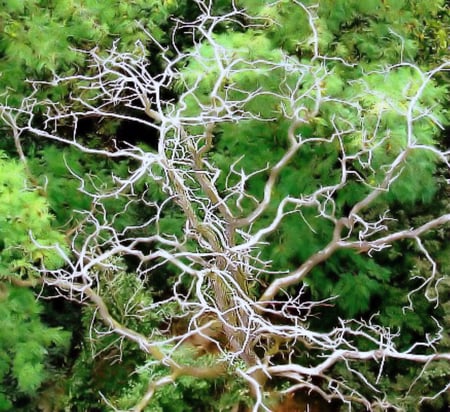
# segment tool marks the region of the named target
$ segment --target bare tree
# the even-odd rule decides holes
[[[386,76],[407,66],[419,80],[417,87],[399,102],[385,100],[363,77],[358,86],[384,103],[371,111],[374,127],[365,122],[369,109],[359,104],[359,97],[338,99],[324,93],[323,83],[333,74],[327,63],[334,60],[320,53],[315,10],[295,1],[308,17],[311,33],[307,46],[313,51],[308,65],[278,51],[278,60],[249,57],[224,46],[215,35],[216,27],[232,22],[253,29],[262,23],[237,10],[216,17],[206,2],[197,1],[203,12],[194,23],[177,22],[178,30],[192,33],[193,46],[190,50],[166,49],[148,34],[150,40],[160,47],[165,70],[152,76],[144,45],[137,44],[135,52],[123,53],[114,48],[106,55],[95,50],[89,52],[92,64],[90,74],[61,78],[56,76],[52,83],[35,83],[36,93],[23,101],[21,108],[2,107],[2,118],[12,127],[21,158],[26,161],[20,146],[21,137],[27,134],[73,146],[85,153],[120,160],[129,159],[134,166],[127,178],[114,177],[114,188],[93,187],[88,176],[78,176],[81,190],[93,198],[93,207],[71,234],[71,253],[56,245],[66,264],[58,270],[40,269],[45,283],[68,298],[92,304],[111,335],[136,342],[143,351],[168,368],[167,376],[152,382],[134,411],[143,410],[157,389],[184,375],[206,378],[229,374],[245,379],[254,398],[253,411],[270,410],[265,398],[266,382],[276,378],[288,383],[283,393],[304,389],[320,394],[326,401],[338,400],[346,404],[359,403],[368,409],[393,407],[377,386],[386,361],[393,358],[427,365],[436,360],[450,360],[450,353],[438,353],[433,348],[443,338],[444,330],[402,351],[395,346],[399,333],[377,323],[376,316],[368,320],[344,319],[330,332],[313,331],[307,322],[317,309],[326,310],[335,297],[319,302],[306,299],[307,280],[312,270],[325,262],[339,250],[351,249],[369,257],[403,239],[413,240],[430,264],[430,275],[410,293],[424,293],[439,306],[439,295],[426,293],[439,283],[437,263],[423,245],[421,235],[449,224],[450,214],[440,215],[419,227],[391,231],[389,210],[374,218],[367,212],[401,175],[412,153],[427,151],[449,169],[449,153],[417,139],[416,124],[424,119],[441,127],[431,108],[420,102],[434,76],[450,66],[446,63],[426,73],[412,63],[401,62],[378,71]],[[139,310],[156,311],[173,302],[188,321],[187,329],[179,333],[144,336],[116,321],[102,298],[99,286],[104,281],[98,268],[115,272],[120,256],[138,257],[137,277],[151,277],[154,270],[167,266],[176,267],[178,280],[173,286],[173,296]],[[264,94],[279,100],[279,109],[289,126],[285,135],[289,146],[274,164],[272,153],[264,170],[245,170],[236,161],[225,170],[216,165],[212,157],[215,135],[222,125],[249,121],[268,122],[272,121],[247,107]],[[335,228],[327,245],[289,272],[263,259],[260,250],[288,215],[304,219],[303,211],[311,209]],[[307,193],[294,193],[281,199],[272,196],[283,171],[299,152],[319,145],[332,147],[339,162],[339,179]],[[79,120],[87,117],[133,121],[154,129],[159,136],[158,150],[150,151],[135,145],[107,148],[90,148],[76,135]],[[218,353],[216,366],[207,368],[184,365],[172,357],[178,347],[198,336],[215,347]],[[385,112],[394,110],[404,123],[407,132],[405,144],[387,164],[375,165],[376,152],[390,139],[389,132],[380,126]],[[138,204],[152,213],[147,222],[119,230],[115,226],[116,215],[110,215],[101,202],[119,197],[128,198],[128,206]],[[358,120],[352,123],[338,116],[329,119],[334,130],[330,135],[303,137],[298,129],[317,117],[326,103],[347,107]],[[244,73],[274,73],[281,78],[279,90],[246,90],[232,80]],[[366,196],[354,203],[346,214],[340,214],[334,199],[353,180],[367,188]],[[73,85],[72,106],[37,99],[39,89],[64,83]],[[168,210],[178,210],[184,215],[184,225],[178,234],[162,232],[159,221]],[[336,364],[345,365],[349,373],[361,381],[370,393],[370,397],[330,372]],[[149,178],[164,192],[165,200],[157,201],[149,197],[147,190],[136,191],[136,183]],[[248,185],[256,175],[266,177],[264,190],[258,198],[248,191]],[[357,369],[364,362],[376,364],[379,372],[374,380]],[[356,132],[362,136],[362,146],[350,152],[345,139]],[[307,365],[292,361],[300,350],[311,352]],[[188,70],[192,62],[205,69],[194,80]],[[198,94],[205,79],[213,79],[208,95]],[[165,90],[181,90],[176,101],[165,98]],[[375,183],[363,172],[375,170],[380,178]],[[73,136],[64,135],[60,126],[71,124]],[[262,277],[273,279],[268,284],[259,281]],[[38,106],[45,119],[35,116]],[[302,87],[308,78],[312,87]],[[341,66],[350,64],[334,58]],[[203,53],[205,44],[212,53]],[[361,350],[362,343],[371,350]]]

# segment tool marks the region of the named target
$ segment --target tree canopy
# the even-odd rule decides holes
[[[0,231],[1,329],[15,332],[0,338],[5,354],[0,360],[0,410],[262,411],[267,410],[447,410],[449,402],[450,319],[449,294],[450,152],[448,134],[448,47],[449,9],[445,1],[371,1],[283,0],[111,2],[5,1],[0,16],[0,120]]]

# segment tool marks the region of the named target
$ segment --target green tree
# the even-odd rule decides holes
[[[41,319],[42,305],[37,301],[33,292],[20,286],[38,284],[41,278],[40,269],[43,265],[57,269],[63,262],[55,247],[66,249],[64,236],[51,228],[52,217],[49,212],[47,203],[38,191],[27,188],[27,179],[23,165],[7,158],[1,153],[0,164],[0,239],[1,244],[0,257],[0,344],[0,411],[25,410],[34,400],[36,408],[39,397],[38,392],[42,385],[52,381],[52,373],[57,361],[61,362],[70,340],[70,334],[59,328],[48,327]]]
[[[440,201],[438,211],[428,206],[441,196],[448,184],[437,175],[449,173],[448,149],[439,142],[440,131],[447,122],[445,74],[447,46],[441,35],[449,19],[423,29],[421,22],[447,15],[442,2],[356,1],[242,1],[235,6],[197,1],[186,22],[176,22],[170,47],[162,34],[150,39],[161,63],[156,73],[149,62],[148,47],[140,42],[133,50],[117,43],[108,54],[99,49],[91,51],[92,67],[81,75],[57,78],[51,86],[72,92],[74,103],[39,100],[40,92],[22,101],[20,109],[4,104],[3,115],[18,136],[32,135],[70,146],[72,176],[89,200],[89,207],[72,231],[72,251],[58,250],[65,267],[45,266],[45,284],[65,290],[72,299],[89,302],[96,319],[105,324],[88,338],[97,354],[108,353],[127,358],[139,347],[142,353],[140,372],[120,391],[121,379],[102,392],[113,406],[150,410],[167,407],[166,396],[174,400],[173,410],[193,409],[211,388],[211,378],[218,389],[207,401],[212,410],[231,410],[241,401],[275,408],[265,393],[315,393],[326,400],[352,404],[366,409],[385,410],[394,405],[412,411],[419,404],[445,408],[448,377],[448,306],[443,304],[448,257],[437,249],[447,240],[448,204]],[[109,134],[121,120],[138,122],[159,137],[157,148],[141,144],[118,146],[71,133],[84,118],[104,119],[100,131]],[[33,162],[36,166],[53,149],[46,146]],[[232,383],[238,379],[248,385],[240,390]],[[128,287],[121,286],[127,277],[134,279]],[[81,359],[79,371],[86,371],[86,362]],[[100,173],[94,166],[104,157]]]
[[[9,285],[2,281],[1,286],[0,324],[2,332],[0,339],[0,411],[27,411],[31,407],[38,408],[41,400],[40,390],[47,385],[55,385],[56,381],[55,376],[58,372],[70,341],[70,334],[59,328],[50,328],[41,321],[40,317],[42,306],[31,291],[25,288]]]

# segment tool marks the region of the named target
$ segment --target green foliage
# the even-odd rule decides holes
[[[379,293],[380,286],[376,281],[363,274],[342,273],[340,279],[336,285],[336,293],[344,298],[340,300],[341,304],[340,305],[347,317],[352,318],[358,314],[366,312],[369,308],[370,298],[377,290]]]
[[[226,122],[217,126],[217,140],[212,157],[224,171],[233,162],[248,173],[275,165],[286,148],[286,120],[280,110],[281,106],[288,114],[298,110],[282,93],[293,89],[298,79],[303,79],[299,94],[314,86],[314,75],[321,78],[324,93],[333,98],[322,104],[319,112],[302,130],[305,136],[329,136],[332,132],[332,120],[341,125],[363,123],[364,136],[358,129],[346,135],[343,142],[347,156],[355,155],[368,144],[374,146],[371,169],[354,166],[367,182],[373,185],[381,184],[386,175],[381,171],[397,157],[410,138],[405,119],[409,106],[423,81],[422,74],[408,66],[398,67],[387,72],[370,71],[373,67],[381,68],[403,59],[415,59],[418,52],[415,38],[408,30],[408,25],[418,24],[419,19],[433,18],[440,9],[439,2],[427,7],[424,2],[393,4],[379,1],[363,2],[319,2],[318,36],[321,40],[319,48],[322,55],[335,56],[359,63],[353,68],[334,60],[329,62],[327,75],[318,62],[314,70],[290,71],[286,68],[269,70],[270,62],[279,62],[286,53],[294,64],[312,64],[304,57],[312,54],[312,46],[304,40],[312,36],[302,7],[287,7],[285,3],[242,2],[250,12],[273,19],[266,30],[250,29],[242,33],[220,33],[214,39],[222,48],[222,62],[217,61],[210,44],[198,45],[198,53],[183,70],[179,85],[191,86],[199,80],[194,96],[189,93],[182,97],[180,103],[185,105],[185,115],[194,115],[205,105],[216,105],[210,94],[214,84],[221,98],[239,101],[257,89],[266,92],[246,103],[243,108],[259,119],[254,121]],[[386,273],[386,269],[372,260],[349,254],[345,265],[352,273],[343,270],[338,257],[333,257],[327,265],[328,273],[319,278],[314,275],[307,281],[319,297],[324,298],[330,290],[341,297],[336,301],[341,315],[353,317],[365,313],[374,299],[382,295],[387,283],[387,276],[377,277],[376,273]],[[281,175],[272,195],[273,205],[267,216],[254,224],[255,230],[271,220],[279,200],[290,194],[309,194],[320,186],[336,184],[341,176],[338,167],[339,145],[312,144],[303,148]],[[287,217],[262,253],[278,268],[292,269],[326,244],[331,238],[331,225],[315,216],[317,211],[303,209],[303,219]],[[375,216],[395,202],[402,207],[420,202],[430,202],[437,191],[436,178],[436,159],[431,153],[417,151],[410,153],[400,176],[390,187],[389,192],[374,204],[371,215]],[[442,107],[447,89],[431,81],[414,107],[414,115],[418,116],[427,107],[434,107],[436,119],[443,122]],[[365,197],[371,188],[359,181],[350,181],[337,195],[338,215]],[[414,123],[414,137],[419,143],[433,144],[439,129],[426,117]],[[260,200],[267,174],[262,172],[248,180],[248,193]],[[218,85],[219,66],[239,57],[241,63],[233,65],[234,73]],[[241,204],[244,217],[255,205],[249,200]],[[307,96],[298,103],[305,111],[313,109]],[[255,69],[251,63],[255,59],[265,60]],[[335,46],[348,50],[336,52]]]
[[[82,322],[86,336],[80,344],[82,351],[72,366],[67,384],[70,396],[68,402],[81,410],[90,410],[96,408],[104,408],[98,397],[98,391],[108,398],[115,397],[122,387],[126,387],[136,381],[135,370],[146,361],[145,355],[137,345],[121,339],[115,335],[108,333],[108,327],[104,325],[100,319],[94,321],[96,314],[95,308],[87,306],[83,311]],[[151,294],[145,287],[144,283],[132,273],[120,272],[116,273],[107,269],[102,269],[98,272],[101,288],[100,293],[112,316],[123,325],[146,336],[158,336],[158,331],[165,317],[171,309],[168,307],[160,311],[153,311],[145,310],[152,302]],[[112,263],[124,266],[123,262],[117,261]],[[97,354],[93,361],[92,357],[93,353]],[[136,403],[139,398],[133,399]]]
[[[438,13],[442,13],[442,1],[391,2],[374,0],[365,2],[355,1],[318,1],[319,19],[316,23],[320,55],[341,58],[356,65],[351,67],[336,59],[326,62],[327,74],[318,62],[312,71],[321,79],[321,92],[333,98],[323,103],[313,119],[299,129],[303,137],[333,135],[333,121],[341,127],[362,123],[363,136],[358,127],[342,139],[347,156],[355,155],[368,144],[373,146],[371,163],[373,169],[354,166],[366,182],[375,186],[380,184],[386,176],[383,172],[406,147],[408,139],[428,145],[437,143],[440,131],[424,114],[426,107],[432,107],[437,122],[448,123],[444,109],[448,87],[437,80],[428,83],[418,102],[413,100],[424,80],[421,73],[407,65],[384,70],[387,66],[400,62],[414,62],[426,69],[443,57],[443,47],[435,47],[440,30],[448,24],[448,19],[425,40],[436,53],[423,53],[422,21],[434,22]],[[211,156],[225,174],[230,164],[249,173],[274,166],[286,149],[286,121],[280,109],[289,115],[299,109],[283,96],[301,78],[300,95],[315,83],[310,72],[269,69],[270,62],[291,59],[299,68],[301,63],[312,65],[311,31],[308,26],[304,8],[287,6],[287,2],[240,1],[252,14],[271,18],[263,29],[251,28],[242,33],[219,33],[214,39],[222,48],[221,61],[217,61],[210,44],[199,45],[194,58],[184,67],[177,91],[181,93],[198,81],[196,90],[181,97],[180,105],[185,105],[184,115],[193,116],[207,105],[214,109],[216,103],[211,94],[212,88],[223,99],[240,101],[257,89],[266,92],[242,106],[259,120],[224,122],[217,126],[215,145]],[[314,297],[320,299],[337,295],[335,311],[311,324],[318,329],[331,328],[339,315],[344,318],[363,317],[379,311],[383,325],[402,330],[401,347],[408,347],[436,327],[430,317],[433,305],[422,296],[413,298],[413,310],[403,312],[402,307],[408,305],[408,291],[420,283],[408,281],[408,276],[416,274],[411,260],[401,264],[394,259],[374,258],[347,253],[336,254],[306,280]],[[340,178],[338,145],[311,144],[300,151],[280,175],[272,194],[272,206],[264,217],[252,225],[255,231],[272,221],[279,200],[289,195],[310,194],[319,187],[336,184]],[[437,177],[437,159],[431,152],[417,151],[408,152],[408,158],[388,192],[371,205],[371,210],[363,212],[366,218],[375,218],[389,208],[395,217],[427,203],[431,208],[440,190]],[[301,217],[287,216],[262,249],[262,255],[278,269],[293,270],[328,243],[332,236],[332,225],[316,216],[318,211],[304,208]],[[336,194],[337,216],[345,216],[349,208],[367,196],[370,188],[356,179],[350,182]],[[257,199],[261,199],[267,173],[261,172],[247,181],[246,190]],[[236,71],[220,83],[218,78],[219,64],[225,65],[233,59],[243,62],[232,66]],[[246,199],[232,212],[246,216],[255,206],[255,202]],[[414,131],[408,130],[405,118],[413,101]],[[400,250],[412,259],[418,250],[402,244]],[[430,264],[422,261],[420,274],[425,280],[430,274]],[[307,96],[298,102],[306,113],[313,108]],[[250,64],[255,58],[264,59],[260,71]],[[417,227],[419,223],[403,222],[399,227]],[[412,406],[420,393],[415,393],[408,400]],[[224,176],[220,187],[226,193]],[[411,382],[412,371],[405,380]],[[301,1],[306,6],[313,2]],[[437,213],[445,213],[441,207]]]
[[[55,215],[57,224],[61,227],[72,227],[85,217],[79,212],[91,209],[94,200],[92,194],[98,191],[105,196],[115,188],[113,181],[112,174],[118,178],[127,176],[132,166],[129,161],[113,161],[95,156],[90,156],[71,148],[61,148],[55,145],[47,145],[37,152],[30,162],[30,168],[34,176],[40,176],[39,183],[45,187],[45,195],[51,209]],[[136,210],[124,207],[128,201],[125,197],[118,198],[114,197],[113,201],[107,199],[102,202],[108,210],[119,214],[126,209],[127,213],[122,215],[116,219],[117,228],[122,227],[132,223],[134,224],[141,219],[145,219],[145,215],[137,216]],[[85,183],[82,187],[80,178],[85,178]],[[138,182],[138,190],[144,182]]]
[[[249,393],[243,381],[227,376],[209,380],[188,376],[182,376],[171,385],[165,385],[157,389],[151,401],[144,411],[149,412],[194,412],[200,410],[210,412],[231,412],[240,404],[250,403]],[[145,367],[140,368],[137,379],[122,391],[121,395],[116,401],[119,408],[128,409],[135,405],[147,390],[150,384],[168,375],[166,369],[160,365],[150,361]],[[175,354],[175,358],[184,364],[201,367],[216,367],[216,356],[207,355],[197,358],[194,349],[186,345],[178,349]]]
[[[356,127],[343,137],[342,146],[349,157],[371,144],[374,149],[371,169],[352,165],[371,186],[382,183],[385,168],[403,150],[410,135],[403,119],[423,79],[418,71],[403,65],[387,71],[379,71],[400,61],[418,63],[424,70],[448,55],[448,11],[443,8],[443,1],[355,0],[319,0],[317,25],[320,55],[344,59],[355,66],[344,65],[341,60],[311,60],[314,52],[306,8],[315,2],[302,0],[300,8],[288,0],[274,1],[241,0],[236,2],[266,24],[245,29],[236,24],[222,25],[212,37],[223,51],[219,60],[210,44],[187,45],[196,55],[180,67],[179,81],[173,91],[186,116],[196,115],[206,107],[216,110],[220,98],[234,99],[239,104],[257,89],[265,92],[246,101],[241,108],[260,119],[226,123],[216,126],[211,161],[226,173],[232,163],[248,173],[276,165],[287,148],[288,117],[299,110],[311,117],[295,131],[304,138],[333,135],[333,122]],[[26,78],[49,79],[53,70],[59,74],[90,73],[84,55],[74,50],[96,47],[102,54],[116,39],[119,50],[131,51],[138,40],[149,43],[136,21],[164,45],[170,44],[168,23],[172,15],[195,19],[198,9],[191,2],[171,0],[145,1],[5,0],[0,11],[0,89],[9,90],[8,104],[18,105],[29,89]],[[56,224],[48,209],[55,213],[57,225],[72,228],[79,220],[73,210],[93,210],[92,198],[80,192],[80,181],[66,169],[86,178],[85,191],[107,193],[115,186],[110,176],[124,177],[136,166],[129,162],[108,160],[36,141],[26,148],[31,170],[46,192],[29,189],[23,166],[13,160],[0,159],[0,277],[21,277],[38,276],[32,267],[41,263],[51,270],[64,264],[51,245],[65,245],[64,236],[53,228]],[[332,329],[338,317],[367,317],[377,310],[382,324],[404,332],[398,346],[407,347],[433,329],[432,306],[422,297],[413,297],[414,311],[403,311],[411,285],[409,275],[429,276],[430,269],[427,261],[415,258],[417,250],[405,243],[387,254],[372,260],[352,252],[336,254],[305,279],[312,297],[319,300],[336,295],[335,310],[310,326],[319,329]],[[167,375],[167,369],[150,361],[138,374],[132,375],[140,364],[148,361],[136,345],[120,341],[96,320],[98,335],[92,336],[91,320],[96,310],[87,306],[83,316],[84,338],[68,382],[71,407],[86,410],[103,407],[98,399],[99,390],[121,408],[134,406],[152,381]],[[39,324],[40,309],[28,291],[7,287],[0,310],[6,330],[17,322],[17,337],[1,336],[0,375],[6,389],[0,393],[0,411],[10,409],[14,400],[9,391],[32,396],[46,378],[45,359],[48,346],[63,347],[64,334]],[[176,310],[169,305],[157,313],[139,311],[172,288],[171,265],[164,274],[139,281],[130,269],[134,263],[113,262],[124,266],[119,274],[98,268],[98,289],[115,319],[147,336],[163,326],[164,316]],[[266,215],[253,225],[255,232],[273,219],[279,201],[289,195],[306,195],[321,187],[339,182],[340,146],[336,139],[328,145],[316,143],[303,147],[279,176]],[[418,226],[410,217],[413,209],[434,204],[435,199],[444,196],[436,178],[438,172],[434,155],[418,151],[410,153],[400,176],[364,215],[369,219],[390,208],[395,216],[406,215],[399,227]],[[290,214],[262,248],[261,257],[271,261],[277,270],[293,270],[330,241],[333,225],[317,216],[317,210],[305,209],[302,218]],[[175,411],[204,410],[227,410],[249,396],[241,382],[227,378],[208,381],[185,377],[159,390],[147,411]],[[145,221],[155,210],[135,207],[132,196],[121,196],[97,203],[98,210],[105,210],[116,230]],[[416,117],[432,106],[434,119],[445,124],[446,84],[439,78],[429,84],[412,112]],[[336,215],[345,215],[349,208],[366,196],[370,188],[355,178],[335,194]],[[92,147],[106,147],[118,130],[118,124],[104,120],[94,136],[92,129],[78,137]],[[415,369],[401,364],[402,375],[392,365],[380,386],[407,392]],[[425,117],[414,122],[414,139],[423,144],[440,143],[438,128]],[[161,214],[160,233],[183,233],[181,212],[167,209]],[[424,372],[424,385],[430,389],[448,379],[444,363]],[[246,189],[255,199],[262,199],[266,170],[248,180]],[[320,93],[330,98],[314,113],[314,99],[302,97],[320,78]],[[145,177],[133,189],[155,200],[164,195]],[[69,98],[70,86],[45,91],[55,102]],[[162,67],[157,46],[149,45],[147,51],[155,72]],[[198,360],[185,346],[177,353],[184,362],[214,362],[207,357]],[[228,78],[219,79],[219,65],[239,59]],[[417,384],[404,402],[405,409],[413,408],[420,392]],[[233,213],[245,215],[256,206],[249,197]],[[426,242],[438,251],[445,243],[446,237],[438,235]],[[448,254],[439,255],[442,275],[449,272]],[[215,12],[227,11],[230,2],[215,1]],[[226,192],[225,173],[218,177],[219,192]],[[448,307],[433,315],[446,320],[450,314]],[[444,407],[444,397],[429,402],[434,407]],[[376,372],[361,365],[363,373],[376,379]],[[293,101],[282,96],[299,87]],[[260,283],[273,281],[273,275],[263,275]],[[195,93],[181,94],[197,83]],[[273,69],[272,63],[286,62],[285,66]],[[188,41],[176,37],[176,42],[185,47]],[[336,368],[348,381],[354,379]],[[92,362],[91,351],[99,355]],[[217,96],[210,96],[215,85]],[[194,135],[199,127],[189,129]]]
[[[0,328],[2,332],[0,336],[0,411],[12,410],[14,404],[25,397],[32,398],[37,396],[38,390],[44,382],[52,377],[49,372],[48,355],[49,348],[62,354],[67,350],[71,335],[60,328],[50,328],[41,322],[42,305],[36,299],[33,293],[27,289],[10,286],[5,283],[0,283]]]
[[[103,50],[110,48],[114,40],[120,39],[120,50],[131,50],[137,40],[148,41],[139,25],[152,32],[155,37],[163,42],[167,40],[167,33],[164,28],[170,15],[184,6],[185,1],[169,0],[161,0],[149,2],[142,0],[127,2],[116,0],[105,2],[73,0],[9,0],[2,2],[0,16],[0,89],[8,91],[8,104],[20,104],[20,99],[30,92],[29,85],[24,81],[29,78],[49,80],[53,72],[70,75],[81,69],[88,70],[85,65],[85,56],[78,50],[89,50],[99,45]],[[69,90],[51,90],[56,101],[66,97]]]
[[[0,305],[0,354],[0,410],[11,410],[14,404],[15,410],[19,410],[18,402],[23,398],[36,398],[38,390],[44,382],[50,378],[48,361],[58,354],[67,350],[70,334],[58,328],[50,328],[41,321],[42,306],[30,290],[10,286],[5,282],[1,282]],[[27,178],[22,164],[8,159],[2,154],[0,161],[0,278],[5,279],[38,280],[40,275],[37,269],[43,264],[52,269],[58,269],[64,262],[55,247],[65,251],[66,238],[52,227],[53,216],[49,213],[47,201],[38,191],[27,187]],[[50,349],[53,356],[48,356]]]
[[[4,156],[0,161],[0,240],[1,244],[0,257],[0,277],[17,276],[37,276],[34,265],[44,264],[51,269],[56,269],[64,263],[59,253],[55,248],[56,244],[64,251],[66,241],[63,234],[51,228],[53,217],[49,212],[46,200],[38,191],[27,187],[27,180],[23,165],[11,160],[7,160]]]

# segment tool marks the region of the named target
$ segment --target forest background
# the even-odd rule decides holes
[[[449,2],[420,0],[218,1],[169,0],[151,1],[3,0],[0,13],[0,411],[95,411],[118,410],[179,411],[297,410],[348,410],[448,410],[450,328],[449,159]],[[234,244],[225,246],[230,227],[240,226]],[[333,243],[338,229],[349,231]]]

